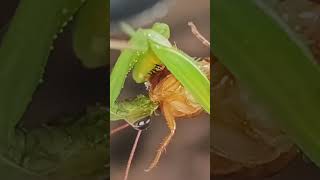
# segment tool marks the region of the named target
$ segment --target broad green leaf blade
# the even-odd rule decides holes
[[[200,69],[196,64],[192,58],[185,54],[173,48],[168,47],[158,44],[154,43],[150,43],[153,51],[156,55],[161,61],[176,78],[176,79],[180,81],[183,86],[190,92],[195,99],[204,109],[204,110],[210,114],[210,83],[206,76]]]
[[[112,107],[116,101],[124,85],[125,80],[128,74],[133,67],[136,62],[140,59],[147,50],[148,48],[147,40],[142,31],[138,30],[133,36],[131,40],[130,39],[129,44],[132,49],[127,49],[123,50],[117,60],[117,61],[112,70],[110,78],[110,107]]]
[[[39,179],[80,179],[92,179],[93,176],[106,173],[104,166],[108,160],[106,144],[108,143],[108,133],[106,130],[106,125],[108,117],[109,116],[104,107],[100,106],[95,107],[89,107],[86,113],[82,117],[75,119],[72,117],[65,117],[59,121],[68,123],[61,127],[51,126],[46,126],[46,128],[39,128],[31,130],[17,131],[15,138],[14,145],[6,155],[7,158],[21,167],[33,173],[32,180],[39,176]],[[16,170],[14,170],[15,173],[10,172],[9,174],[19,173],[21,177],[15,179],[26,179]],[[2,175],[6,175],[2,170],[0,166],[0,171]],[[6,179],[11,179],[10,176],[2,176]],[[84,169],[80,172],[78,172],[79,169]],[[75,121],[72,123],[69,121]]]
[[[27,1],[20,1],[19,5],[10,23],[8,30],[2,40],[0,48],[0,80],[1,84],[0,93],[0,150],[7,150],[6,144],[10,143],[15,132],[16,125],[19,121],[32,98],[32,95],[40,81],[54,40],[58,34],[69,21],[81,6],[84,1],[72,0],[58,0],[54,1],[48,0],[29,0]]]
[[[211,7],[212,15],[211,19],[212,21],[213,52],[219,59],[224,64],[230,69],[240,81],[248,86],[255,94],[273,110],[278,120],[285,130],[309,157],[320,166],[320,115],[319,111],[320,105],[320,74],[319,67],[313,63],[309,52],[301,45],[284,24],[279,24],[279,19],[274,19],[260,2],[258,6],[254,0],[214,0]]]
[[[46,177],[38,177],[33,170],[38,167],[43,168],[44,162],[51,158],[43,149],[53,150],[52,144],[48,143],[52,138],[52,133],[45,141],[47,146],[45,147],[37,140],[44,137],[44,133],[38,136],[26,137],[31,134],[22,133],[18,133],[17,124],[31,100],[34,91],[40,82],[54,40],[72,18],[85,1],[71,0],[58,0],[54,1],[44,0],[30,0],[26,1],[20,1],[19,5],[7,31],[2,40],[0,48],[0,80],[1,84],[0,93],[0,172],[2,179],[46,179]],[[53,134],[60,138],[61,145],[66,143],[70,135],[65,133],[65,127]],[[59,152],[65,157],[60,160],[66,160],[66,149],[64,145]],[[41,131],[48,134],[48,128],[41,128],[33,131]],[[78,137],[84,135],[84,129],[78,129]],[[50,160],[57,164],[60,162],[56,156]],[[99,126],[105,130],[105,122]],[[30,153],[38,154],[30,158]],[[102,143],[100,147],[106,147]],[[82,138],[75,138],[80,141]],[[76,148],[77,151],[82,148]],[[96,128],[93,132],[97,132]],[[91,152],[96,154],[98,152]],[[29,138],[35,139],[34,141]]]

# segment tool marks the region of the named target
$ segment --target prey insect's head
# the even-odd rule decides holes
[[[151,122],[151,117],[149,116],[146,117],[137,121],[130,125],[137,130],[144,130],[148,128],[150,126]]]
[[[150,127],[152,121],[151,120],[151,116],[149,115],[141,118],[134,119],[128,120],[125,121],[130,125],[130,126],[137,130],[145,130],[149,127]]]

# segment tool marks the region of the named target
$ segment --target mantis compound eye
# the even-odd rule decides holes
[[[138,130],[143,130],[147,129],[150,125],[151,123],[151,119],[149,115],[148,117],[146,117],[138,121],[133,124],[133,127]]]

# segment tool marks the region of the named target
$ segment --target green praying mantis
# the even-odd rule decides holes
[[[169,25],[162,23],[155,23],[152,28],[146,29],[139,29],[135,31],[127,27],[128,34],[131,36],[128,47],[123,50],[117,60],[112,70],[110,78],[110,109],[111,121],[124,120],[134,128],[140,131],[146,128],[150,123],[150,116],[159,106],[164,115],[171,133],[163,140],[151,165],[145,171],[149,171],[155,167],[160,158],[161,154],[169,143],[175,131],[175,122],[174,117],[171,113],[169,106],[166,101],[160,102],[156,101],[150,97],[140,95],[136,98],[132,100],[122,101],[116,101],[119,95],[121,90],[124,86],[125,79],[131,70],[133,79],[136,83],[144,83],[149,82],[151,76],[160,72],[166,67],[178,82],[180,82],[185,89],[191,94],[197,104],[198,104],[210,115],[210,83],[208,77],[199,66],[198,62],[174,46],[169,42],[170,32]],[[179,114],[190,113],[193,109],[189,107],[188,110],[177,110]],[[128,163],[125,179],[127,178],[128,172],[128,167],[130,167],[130,163]],[[165,89],[171,87],[164,85]],[[129,162],[133,159],[130,155]],[[180,107],[185,107],[185,104]]]
[[[110,81],[110,95],[111,121],[119,120],[120,118],[115,118],[117,115],[117,109],[120,111],[116,102],[121,90],[124,86],[125,79],[130,71],[132,70],[134,80],[138,83],[146,82],[151,73],[157,68],[157,65],[164,65],[181,83],[192,95],[208,114],[210,111],[210,83],[208,79],[195,62],[194,59],[171,45],[168,39],[170,36],[170,31],[168,25],[161,23],[155,23],[151,29],[138,29],[132,36],[129,42],[130,49],[123,50],[111,72]],[[134,124],[135,120],[131,120],[131,118],[122,118],[128,121],[129,124]],[[152,110],[155,106],[150,106]]]

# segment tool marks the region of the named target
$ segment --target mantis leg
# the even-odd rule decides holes
[[[166,103],[163,103],[161,107],[162,110],[166,120],[168,128],[170,129],[170,133],[164,138],[159,148],[158,149],[156,154],[152,162],[149,167],[145,170],[147,172],[153,169],[158,163],[162,154],[163,153],[170,142],[174,134],[176,129],[176,125],[175,118],[172,113],[170,104]]]

